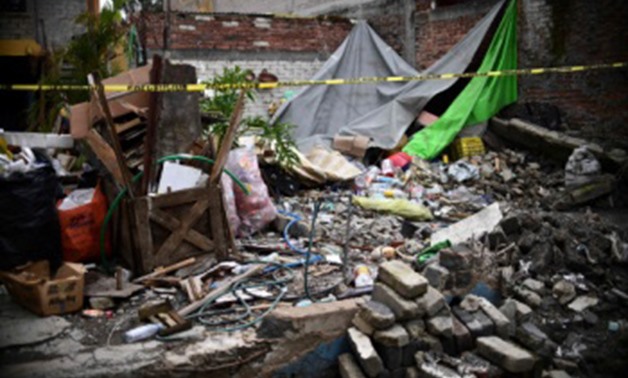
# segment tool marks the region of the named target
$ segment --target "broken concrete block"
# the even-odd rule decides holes
[[[377,377],[384,369],[383,363],[381,359],[368,336],[359,331],[358,329],[351,327],[348,331],[348,338],[352,349],[359,363],[366,375],[372,378]]]
[[[437,290],[430,286],[429,286],[425,294],[424,294],[416,300],[418,306],[419,316],[426,316],[431,317],[437,314],[441,309],[447,305],[446,301],[443,295]]]
[[[427,378],[462,378],[456,371],[443,365],[425,362],[419,366],[419,370],[422,377]]]
[[[377,329],[385,329],[391,327],[395,322],[395,316],[391,309],[382,303],[375,301],[369,301],[361,304],[360,306],[359,315],[367,322],[373,327]]]
[[[454,315],[452,318],[452,333],[456,346],[458,353],[469,350],[473,348],[473,339],[469,330],[465,327],[463,323],[458,320]]]
[[[561,305],[565,305],[571,301],[576,297],[576,290],[574,284],[566,280],[560,280],[553,285],[552,292],[553,296],[556,298]]]
[[[598,297],[590,296],[579,296],[572,302],[568,306],[568,308],[576,312],[581,312],[586,309],[593,306],[597,305],[599,301]]]
[[[521,323],[527,321],[530,317],[532,313],[532,309],[528,306],[521,302],[511,298],[508,298],[500,308],[500,311],[506,315],[511,321],[511,323],[513,319],[516,321],[512,323]],[[510,311],[509,309],[514,309],[514,318],[511,318],[509,315]]]
[[[408,333],[410,340],[415,340],[419,338],[424,334],[425,330],[425,324],[423,320],[421,319],[415,319],[408,322],[404,323],[404,327]]]
[[[384,263],[379,266],[378,276],[378,280],[387,284],[403,297],[409,299],[413,299],[425,293],[428,286],[428,282],[425,277],[418,273],[409,265],[400,260],[393,260]]]
[[[545,287],[545,284],[542,282],[531,278],[527,278],[523,283],[523,286],[537,293],[541,294]]]
[[[490,336],[488,337],[481,337],[477,339],[477,349],[479,354],[499,366],[512,373],[520,373],[530,371],[534,368],[535,360],[534,356],[529,352],[521,348],[514,344],[504,340],[496,336]]]
[[[464,352],[461,356],[461,360],[465,363],[472,366],[474,374],[478,377],[493,378],[501,378],[505,376],[503,369],[500,368],[474,353],[470,352]]]
[[[430,285],[438,290],[445,290],[448,286],[448,282],[450,278],[450,273],[448,269],[439,264],[435,262],[428,265],[423,271],[423,275],[428,281]]]
[[[418,306],[415,301],[409,300],[402,297],[398,294],[390,287],[378,281],[373,287],[372,298],[374,300],[382,303],[389,307],[395,315],[396,319],[401,320],[407,320],[415,318],[418,314]]]
[[[492,335],[494,332],[494,326],[492,322],[483,312],[479,311],[472,313],[468,312],[464,310],[459,307],[454,307],[452,310],[454,314],[466,327],[474,338]]]
[[[395,347],[402,347],[408,344],[409,340],[409,336],[408,333],[404,327],[398,324],[393,325],[395,326],[385,330],[379,330],[374,333],[373,338],[375,341],[386,346]]]
[[[451,272],[456,271],[467,269],[472,266],[473,258],[473,251],[468,247],[464,245],[460,244],[449,248],[442,249],[439,253],[439,264],[447,269]]]
[[[431,318],[426,322],[427,328],[429,332],[436,336],[447,338],[451,338],[453,336],[452,327],[453,329],[452,318],[453,317],[445,315],[446,316],[436,316]]]
[[[548,340],[548,336],[535,325],[529,322],[526,322],[517,327],[516,335],[516,339],[524,346],[532,350],[537,350],[543,347],[544,343]]]
[[[494,324],[497,335],[503,338],[509,338],[510,321],[508,317],[507,317],[494,306],[494,305],[484,298],[480,298],[480,305],[481,309],[489,318]]]
[[[340,355],[338,359],[340,377],[344,378],[364,378],[366,377],[362,371],[360,367],[354,358],[349,352],[344,354]]]
[[[472,294],[469,294],[460,302],[459,307],[464,310],[471,313],[478,311],[480,308],[480,297]]]
[[[542,298],[535,292],[526,288],[520,287],[516,287],[514,290],[516,296],[528,305],[534,308],[541,306]]]
[[[375,331],[375,329],[371,324],[367,322],[361,317],[359,313],[354,316],[354,317],[351,324],[363,333],[369,336],[372,336]]]

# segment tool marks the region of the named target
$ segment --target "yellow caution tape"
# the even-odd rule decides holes
[[[246,82],[234,84],[164,84],[126,85],[122,84],[110,85],[103,85],[105,92],[200,92],[211,89],[228,89],[232,88],[239,89],[272,89],[282,87],[294,87],[314,85],[335,85],[368,84],[383,82],[402,82],[434,80],[444,80],[458,78],[517,76],[522,76],[555,73],[569,73],[596,70],[624,68],[628,67],[628,62],[615,62],[617,63],[542,68],[520,69],[482,72],[462,73],[429,74],[414,76],[369,77],[341,79],[284,81],[268,83]],[[0,84],[0,90],[27,91],[80,91],[93,89],[88,85],[28,84]]]

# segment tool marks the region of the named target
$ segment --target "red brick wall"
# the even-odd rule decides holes
[[[241,15],[200,14],[183,13],[179,14],[171,14],[170,35],[170,49],[179,49],[252,52],[256,51],[271,52],[333,52],[342,42],[351,30],[352,25],[347,19],[337,18],[283,18],[267,16]],[[141,33],[148,49],[158,49],[162,47],[165,13],[148,13],[144,15]]]

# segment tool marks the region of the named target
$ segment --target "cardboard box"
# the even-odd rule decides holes
[[[85,271],[83,264],[69,263],[64,263],[52,278],[48,261],[38,261],[15,269],[10,272],[0,272],[0,277],[5,284],[14,301],[38,315],[45,316],[63,314],[77,311],[83,308],[84,275]]]
[[[70,128],[72,137],[76,139],[82,139],[86,137],[93,124],[102,118],[98,104],[92,101],[76,104],[71,107]],[[114,118],[143,109],[149,108],[149,92],[105,92],[107,99],[116,98],[108,101],[112,117]],[[150,75],[151,65],[141,67],[130,70],[113,77],[102,80],[104,85],[141,85],[150,83]]]

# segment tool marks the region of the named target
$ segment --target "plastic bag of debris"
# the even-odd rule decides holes
[[[60,228],[55,203],[61,191],[55,172],[50,161],[45,153],[33,150],[34,161],[27,170],[16,170],[0,177],[0,270],[7,270],[31,261],[40,260],[49,260],[53,272],[61,263],[61,239]]]
[[[229,225],[232,235],[236,235],[241,223],[240,219],[237,212],[236,201],[233,182],[224,172],[221,176],[221,185],[225,207],[226,214]]]
[[[276,209],[270,198],[267,187],[262,178],[256,154],[253,150],[245,148],[231,150],[225,167],[228,169],[246,185],[249,191],[249,195],[246,195],[239,186],[234,186],[234,190],[238,215],[241,221],[237,234],[240,236],[247,236],[261,230],[274,220],[277,215]]]
[[[601,173],[601,166],[599,162],[586,145],[575,149],[570,156],[565,167],[565,185],[568,187],[576,187],[594,181]]]

